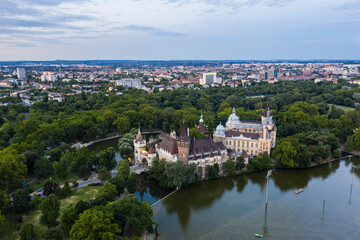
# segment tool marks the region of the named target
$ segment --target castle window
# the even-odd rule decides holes
[[[233,146],[236,146],[236,141],[234,139],[233,143]]]
[[[255,129],[252,131],[255,132]]]
[[[240,141],[238,141],[238,147],[240,147]]]
[[[251,149],[253,147],[253,143],[251,143]]]
[[[258,143],[256,143],[255,147],[258,148]]]
[[[246,146],[247,144],[247,148],[249,148],[249,142],[247,142]]]
[[[228,145],[228,141],[226,139],[226,145]]]
[[[245,129],[245,132],[247,132],[247,129]]]
[[[243,149],[245,147],[244,142],[243,140],[242,145]]]
[[[251,150],[251,154],[253,154],[253,150]]]

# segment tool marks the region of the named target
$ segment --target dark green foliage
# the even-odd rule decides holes
[[[109,202],[114,201],[115,199],[118,195],[116,188],[117,187],[109,182],[104,183],[104,187],[100,193],[96,196],[96,199],[95,199],[98,205],[105,205]]]
[[[216,162],[216,164],[213,165],[215,166],[209,166],[208,171],[208,178],[211,179],[217,178],[219,175],[219,166]]]
[[[19,213],[24,211],[28,209],[29,205],[29,196],[27,192],[23,189],[17,189],[19,190],[15,191],[13,201],[13,205],[15,212]]]
[[[141,203],[139,200],[131,195],[129,195],[110,206],[113,210],[115,220],[123,231],[126,223],[136,234],[141,234],[144,228],[152,224],[152,218],[153,212],[151,206],[146,202]]]
[[[62,236],[60,231],[56,229],[52,228],[54,229],[47,229],[45,233],[43,234],[42,239],[45,240],[62,240]]]
[[[166,161],[163,159],[160,160],[156,158],[152,161],[152,165],[148,171],[146,173],[150,179],[151,179],[155,181],[163,188],[167,188],[169,187],[167,175],[166,177],[165,172]]]
[[[233,175],[235,173],[236,169],[236,165],[234,161],[230,159],[225,162],[223,168],[224,166],[224,171],[226,175]]]
[[[77,202],[75,206],[67,208],[62,212],[61,219],[61,227],[64,231],[66,234],[70,234],[70,231],[72,226],[78,218],[81,213],[90,208],[90,207],[89,203],[81,200],[78,202]]]
[[[66,180],[63,187],[61,190],[61,197],[64,198],[70,197],[72,195],[72,191],[70,186],[68,182]]]
[[[242,169],[246,166],[244,157],[240,156],[241,157],[237,157],[236,160],[236,168],[237,170],[241,170]]]
[[[105,167],[106,169],[111,170],[115,168],[117,164],[116,160],[115,159],[115,152],[113,148],[111,147],[108,148],[100,152],[99,157],[99,164],[101,167]]]
[[[98,177],[102,182],[106,182],[105,181],[110,179],[111,177],[111,173],[106,169],[108,168],[104,167],[102,168],[97,172],[99,173]]]
[[[22,240],[34,240],[36,235],[35,236],[34,226],[33,224],[27,223],[25,224],[23,224],[20,230],[20,234],[19,232],[20,238]]]
[[[50,228],[50,227],[54,227],[58,225],[58,221],[57,220],[60,214],[60,203],[58,197],[53,194],[52,194],[43,200],[43,201],[40,206],[40,210],[42,211],[42,214],[40,218],[40,223]]]
[[[262,155],[260,153],[258,157],[250,158],[247,166],[249,170],[256,171],[260,171],[264,170],[269,169],[271,162],[272,162],[270,156],[266,154]]]
[[[168,186],[173,188],[178,187],[176,188],[184,187],[188,186],[195,181],[195,177],[196,165],[194,164],[185,165],[184,162],[180,161],[176,161],[178,162],[170,162],[166,163],[165,168],[165,174],[168,180]]]
[[[136,192],[137,182],[138,179],[136,173],[132,172],[133,173],[130,173],[128,178],[126,182],[126,187],[128,191],[128,192],[132,194]]]
[[[52,174],[53,169],[51,161],[48,159],[43,157],[37,160],[36,159],[35,166],[35,174],[40,177],[43,178],[50,176],[51,172]]]
[[[48,180],[44,183],[43,190],[44,195],[48,196],[49,195],[55,193],[57,189],[60,189],[59,185],[53,181],[52,180]]]

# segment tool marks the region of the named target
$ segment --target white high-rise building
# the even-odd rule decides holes
[[[41,81],[46,81],[53,82],[57,80],[57,76],[52,72],[43,72],[43,75],[41,77]]]
[[[131,88],[129,87],[135,88],[139,88],[143,85],[141,85],[141,80],[139,79],[135,79],[127,78],[129,79],[125,79],[117,80],[115,82],[115,86],[123,86],[127,88]]]
[[[18,79],[26,79],[26,73],[24,68],[17,68],[17,75]]]
[[[203,77],[201,78],[199,83],[202,85],[210,84],[214,83],[218,83],[217,80],[217,75],[216,77],[217,73],[215,72],[211,72],[213,73],[203,73]],[[220,82],[221,84],[221,79]]]

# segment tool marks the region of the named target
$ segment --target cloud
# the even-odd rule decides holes
[[[211,5],[220,7],[222,6],[234,8],[238,8],[246,6],[253,6],[261,4],[270,7],[281,7],[287,4],[288,3],[296,1],[297,0],[163,0],[163,2],[170,4],[177,4],[177,6],[183,6],[187,4],[197,4],[202,3],[207,5]],[[140,0],[132,0],[135,1],[142,1]]]
[[[135,31],[146,32],[152,35],[173,36],[172,37],[180,36],[184,36],[186,34],[182,33],[174,32],[162,30],[163,29],[155,28],[150,26],[136,25],[127,25],[119,28],[117,29],[126,30]]]

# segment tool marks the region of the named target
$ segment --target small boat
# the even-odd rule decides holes
[[[297,190],[293,193],[298,194],[304,191],[304,190],[305,189],[301,188]]]
[[[263,235],[261,234],[254,234],[255,237],[259,238],[263,238]]]

